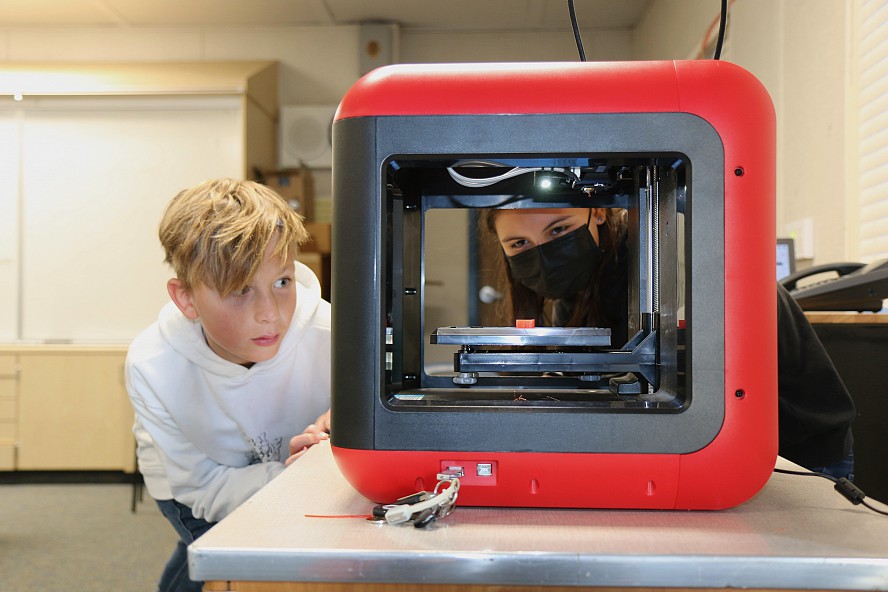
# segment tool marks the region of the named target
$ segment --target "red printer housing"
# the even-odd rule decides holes
[[[722,61],[666,61],[662,62],[459,64],[384,67],[363,77],[343,97],[333,124],[333,452],[341,472],[361,494],[380,503],[435,485],[439,471],[455,465],[464,469],[459,504],[486,506],[678,509],[723,509],[754,497],[770,476],[777,454],[777,407],[775,245],[775,121],[772,103],[764,87],[744,69]],[[630,213],[630,343],[572,349],[547,346],[539,373],[524,365],[518,373],[503,372],[517,358],[509,348],[476,357],[474,347],[454,349],[454,370],[441,373],[425,362],[428,348],[441,347],[447,333],[426,325],[425,292],[427,217],[442,208],[475,210],[487,207],[621,207]],[[460,186],[450,171],[476,174],[486,166],[493,174],[516,169],[527,172],[484,188]],[[629,367],[637,386],[623,392],[606,377]],[[549,174],[562,185],[544,196],[533,182]],[[550,372],[558,361],[578,362],[581,372]],[[471,376],[475,383],[456,384],[457,376]]]

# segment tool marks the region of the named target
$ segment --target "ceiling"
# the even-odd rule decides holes
[[[374,21],[399,23],[404,29],[431,29],[455,31],[562,30],[571,28],[567,0],[0,0],[0,27],[133,27],[334,26]],[[578,23],[582,29],[632,29],[647,9],[650,0],[575,0],[575,7]]]

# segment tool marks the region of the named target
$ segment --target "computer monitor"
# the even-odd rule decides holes
[[[794,248],[794,239],[790,238],[778,238],[776,248],[776,278],[778,282],[796,271]]]

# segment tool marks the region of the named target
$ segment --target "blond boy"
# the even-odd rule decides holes
[[[160,581],[159,590],[200,590],[201,583],[188,580],[185,547],[279,474],[310,446],[327,437],[329,430],[330,374],[330,304],[321,299],[318,280],[308,268],[294,261],[298,245],[308,238],[301,219],[275,191],[251,181],[221,179],[206,182],[178,194],[169,204],[160,223],[160,240],[176,276],[166,284],[171,300],[161,311],[158,319],[132,342],[126,362],[127,388],[136,414],[134,427],[140,469],[148,491],[181,537]]]

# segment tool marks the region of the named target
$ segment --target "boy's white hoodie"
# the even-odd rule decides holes
[[[219,357],[207,344],[199,321],[189,321],[171,301],[161,310],[158,320],[133,340],[127,356],[126,371],[127,389],[135,411],[134,433],[136,437],[139,467],[150,495],[156,499],[175,499],[190,508],[195,516],[213,523],[223,518],[281,472],[289,452],[289,441],[330,407],[330,304],[320,298],[319,282],[310,269],[296,261],[297,304],[293,320],[275,357],[247,368]]]

